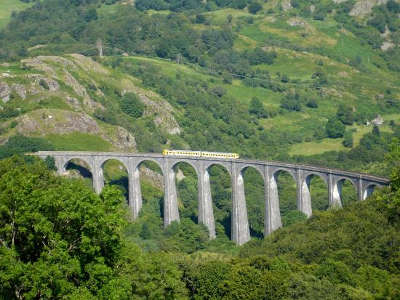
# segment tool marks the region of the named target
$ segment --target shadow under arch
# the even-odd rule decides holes
[[[306,219],[305,215],[298,210],[297,197],[297,183],[295,179],[294,174],[284,169],[277,169],[273,174],[277,187],[279,203],[280,213],[281,214],[282,226],[287,226],[292,224],[296,222],[300,219]]]
[[[325,178],[320,175],[315,173],[312,173],[307,175],[305,179],[309,189],[311,200],[311,205],[312,211],[324,211],[329,209],[329,189],[328,184]]]
[[[374,183],[370,183],[364,188],[362,196],[362,200],[366,200],[367,199],[374,193],[377,188],[380,188],[380,186]]]
[[[116,158],[106,159],[101,165],[101,169],[103,170],[104,183],[108,185],[115,185],[119,189],[120,189],[124,196],[128,205],[129,203],[129,181],[128,168],[123,162]]]
[[[263,175],[260,170],[255,167],[251,166],[246,166],[239,171],[241,172],[244,182],[245,195],[250,233],[251,237],[263,238],[264,234],[265,206],[265,190],[264,179]]]
[[[351,180],[347,178],[341,178],[337,180],[337,185],[340,197],[340,199],[342,207],[345,207],[357,201],[358,201],[358,196],[356,183]]]
[[[215,224],[215,229],[217,238],[225,236],[229,239],[231,238],[232,208],[232,180],[230,172],[225,166],[216,162],[216,163],[211,164],[207,167],[207,171],[209,175],[210,183],[211,196],[213,205],[213,209]]]
[[[65,163],[64,168],[67,171],[73,176],[71,177],[78,177],[82,178],[87,185],[91,188],[93,189],[93,174],[89,164],[84,160],[79,158],[71,158]]]
[[[190,218],[193,222],[198,223],[199,210],[199,193],[198,188],[199,180],[197,171],[193,165],[185,161],[180,161],[175,163],[172,167],[175,173],[175,181],[177,193],[180,216],[184,218]]]

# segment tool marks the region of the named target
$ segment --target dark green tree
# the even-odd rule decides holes
[[[250,114],[254,114],[257,118],[265,118],[268,116],[266,111],[262,103],[257,97],[253,97],[250,103],[249,108],[249,112]]]
[[[352,108],[343,104],[340,104],[338,108],[336,116],[343,124],[348,125],[352,125],[354,122],[354,114]]]
[[[345,127],[339,119],[335,117],[336,118],[333,118],[329,119],[326,125],[326,132],[329,138],[338,138],[343,137],[343,136],[345,132]]]
[[[257,14],[257,12],[258,12],[262,9],[262,5],[260,3],[256,2],[252,2],[248,5],[248,9],[251,14]]]
[[[120,106],[122,111],[130,116],[134,118],[139,118],[143,115],[145,107],[141,100],[140,100],[136,94],[132,93],[127,93],[122,97]]]
[[[347,130],[344,135],[343,145],[348,148],[352,148],[353,146],[353,135],[352,131],[348,130]]]

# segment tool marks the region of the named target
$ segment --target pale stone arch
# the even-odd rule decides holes
[[[127,159],[122,158],[118,156],[108,156],[110,157],[105,157],[98,160],[97,163],[98,163],[100,168],[103,169],[104,169],[104,165],[108,162],[112,160],[114,160],[120,162],[124,167],[127,171],[129,174],[129,163]]]
[[[204,166],[206,170],[210,170],[211,167],[215,166],[219,166],[226,170],[231,177],[232,175],[232,167],[231,163],[227,163],[222,161],[214,160],[216,161],[206,161],[204,162]]]
[[[357,193],[358,177],[357,179],[352,177],[344,176],[336,176],[335,181],[337,183],[347,181],[351,182]]]
[[[344,198],[343,197],[343,185],[348,182],[352,184],[351,185],[355,194],[355,198],[354,201],[358,201],[359,190],[358,181],[359,179],[346,176],[336,176],[334,181],[333,190],[334,198],[336,198],[336,202],[335,200],[336,205],[335,206],[343,207],[347,204]]]
[[[174,169],[178,164],[183,163],[188,165],[192,167],[195,171],[197,177],[199,177],[200,172],[198,163],[196,160],[188,159],[170,159],[169,161],[172,169]]]
[[[143,163],[147,162],[151,162],[156,164],[161,171],[162,175],[164,176],[165,171],[165,167],[163,161],[160,159],[149,157],[142,157],[140,158],[135,160],[133,168],[136,169],[136,168],[139,169]]]
[[[239,170],[239,172],[243,174],[246,170],[250,168],[255,170],[260,174],[263,179],[265,179],[264,168],[266,168],[262,165],[246,164],[241,164]]]
[[[299,209],[303,212],[309,217],[312,215],[313,210],[325,210],[329,208],[329,176],[325,173],[314,171],[304,171],[299,188],[299,193],[302,193],[298,197],[300,198],[299,204],[301,204]],[[318,185],[318,180],[324,184],[325,195],[317,195],[313,194],[314,189],[312,188],[313,182],[317,181]],[[313,197],[317,197],[325,198],[326,201],[325,204],[317,202]]]
[[[296,171],[294,169],[283,167],[270,167],[271,171],[271,175],[276,179],[280,174],[285,173],[289,174],[294,180],[297,183]]]
[[[128,161],[126,158],[122,158],[118,156],[107,156],[97,160],[97,161],[99,172],[101,172],[102,173],[103,181],[106,181],[105,175],[106,173],[106,169],[105,171],[106,164],[113,162],[118,162],[126,172],[126,177],[124,176],[120,178],[119,182],[110,181],[109,184],[115,184],[121,186],[125,189],[126,189],[126,193],[127,197],[126,198],[129,206],[131,205],[130,200],[130,195],[129,186],[131,185],[130,170]],[[124,182],[123,178],[126,178],[127,182]]]
[[[134,218],[138,218],[143,205],[143,198],[141,186],[141,180],[143,180],[143,177],[148,177],[152,179],[156,187],[157,187],[164,191],[160,204],[160,216],[164,218],[164,206],[163,201],[165,197],[165,169],[163,165],[162,160],[156,158],[148,157],[130,157],[129,163],[130,167],[129,178],[130,182],[129,187],[129,192],[130,198],[129,202],[132,209],[132,213]],[[149,168],[142,169],[141,167],[146,163],[150,163],[154,164],[157,170],[153,170]]]
[[[94,169],[93,162],[91,158],[90,157],[80,156],[73,156],[69,157],[65,157],[61,165],[62,170],[60,171],[63,172],[67,170],[68,163],[69,164],[74,160],[78,160],[84,162],[87,166],[88,171],[93,175]]]
[[[234,182],[232,171],[231,163],[225,163],[217,160],[215,161],[205,160],[202,166],[203,170],[200,182],[203,186],[198,189],[204,191],[202,197],[208,205],[205,205],[206,210],[206,214],[211,215],[211,211],[213,213],[214,208],[219,209],[227,209],[230,213],[222,220],[220,220],[224,228],[225,235],[231,236],[232,232],[232,214],[233,204],[232,206],[233,196]],[[226,193],[226,196],[229,197],[230,203],[229,208],[220,206],[214,201],[216,194],[214,193],[224,187],[224,183],[221,183],[220,177],[217,182],[212,182],[212,176],[213,168],[218,168],[224,172],[229,178],[229,185],[228,189],[231,191],[222,190],[222,193]],[[215,238],[217,234],[215,227],[215,219],[212,223],[207,217],[208,216],[204,216],[205,222],[207,222],[212,226],[206,225],[207,227],[211,228],[210,233],[211,238]]]
[[[374,193],[376,189],[381,187],[379,184],[375,183],[367,183],[363,188],[362,195],[362,199],[360,200],[365,200],[369,197]]]
[[[248,223],[250,235],[254,237],[261,238],[264,236],[265,210],[266,203],[265,202],[266,187],[265,180],[265,166],[257,164],[242,164],[242,162],[238,168],[238,172],[243,180],[244,196],[247,212],[248,210]],[[253,176],[253,182],[255,189],[250,190],[246,187],[248,183],[248,176]],[[249,200],[251,196],[255,202],[251,203]],[[258,187],[258,182],[262,186]]]
[[[305,180],[310,180],[310,182],[313,177],[317,177],[321,179],[327,184],[328,184],[328,175],[325,173],[323,173],[315,171],[306,171],[305,170],[304,175]]]
[[[285,224],[285,220],[294,212],[299,211],[304,212],[302,208],[300,207],[298,197],[298,190],[300,185],[297,170],[290,168],[277,166],[279,167],[270,167],[269,186],[269,191],[271,199],[276,199],[272,202],[275,202],[275,215],[277,215],[277,211],[279,211],[279,216],[276,216],[276,220],[274,222],[276,227],[280,227]],[[289,177],[289,185],[284,185],[278,178],[285,174]],[[288,198],[284,198],[282,192],[286,191]],[[293,187],[290,183],[292,181]]]

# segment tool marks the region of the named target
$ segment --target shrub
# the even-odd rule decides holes
[[[329,138],[338,138],[343,137],[343,136],[345,132],[345,125],[337,118],[332,118],[330,119],[329,119],[326,125],[326,132]]]
[[[346,131],[344,135],[343,145],[348,148],[352,148],[353,146],[353,135],[351,131]]]
[[[143,115],[145,106],[144,105],[138,97],[133,93],[126,93],[122,98],[120,106],[121,110],[125,113],[134,118],[139,118]]]
[[[257,2],[252,2],[248,7],[249,12],[252,14],[257,14],[257,12],[259,12],[262,8],[261,4],[260,4]]]

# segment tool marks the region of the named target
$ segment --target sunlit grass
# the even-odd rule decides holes
[[[18,0],[0,0],[0,29],[6,26],[10,19],[13,11],[19,11],[29,7],[33,4],[29,3],[25,3]]]

